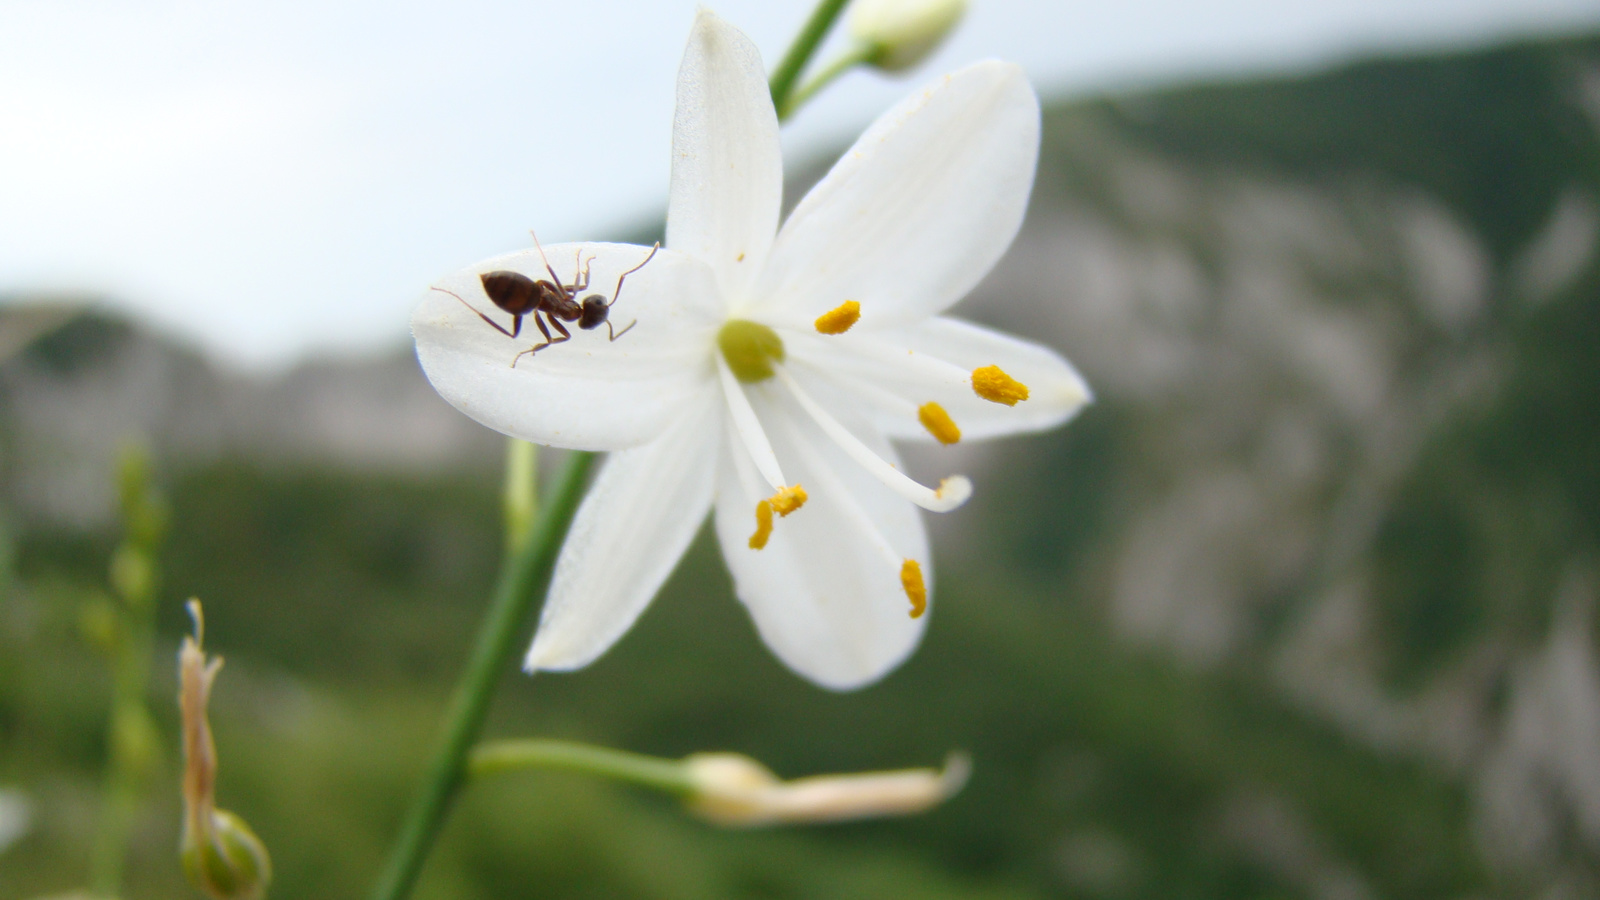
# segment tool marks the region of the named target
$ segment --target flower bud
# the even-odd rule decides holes
[[[970,761],[963,753],[949,756],[943,770],[921,769],[816,776],[784,782],[757,761],[738,753],[694,754],[685,760],[692,789],[687,802],[693,812],[719,825],[740,826],[837,821],[918,813],[932,808],[960,791],[970,773]]]
[[[199,602],[191,599],[189,607],[197,628],[194,638],[185,638],[179,653],[180,689],[185,767],[183,782],[185,818],[179,858],[192,885],[216,900],[256,900],[264,896],[271,876],[270,858],[264,845],[240,817],[215,807],[216,755],[207,717],[210,689],[223,660],[207,660],[200,644],[203,639],[203,619]]]
[[[856,40],[874,49],[874,55],[868,60],[869,64],[888,71],[901,71],[917,65],[934,51],[959,22],[965,12],[966,0],[859,0],[851,7],[850,30]]]

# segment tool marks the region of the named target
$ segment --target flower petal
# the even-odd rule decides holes
[[[777,120],[760,55],[749,37],[703,8],[696,18],[678,75],[666,246],[706,261],[714,268],[728,304],[742,304],[767,258],[780,215],[783,179]]]
[[[991,60],[962,69],[921,90],[880,117],[799,204],[780,231],[757,288],[751,318],[806,329],[816,318],[846,300],[860,301],[862,329],[905,323],[937,314],[965,295],[997,263],[1021,225],[1034,176],[1040,137],[1038,100],[1018,66]]]
[[[613,454],[604,465],[576,515],[559,557],[536,637],[525,660],[526,670],[571,670],[588,665],[621,637],[648,605],[694,537],[710,506],[720,441],[720,396],[707,392],[659,438],[646,445]]]
[[[872,409],[874,423],[895,439],[934,440],[917,415],[922,403],[937,402],[958,427],[963,441],[1052,428],[1067,421],[1092,399],[1090,388],[1069,362],[1052,349],[950,317],[939,317],[916,325],[889,331],[826,336],[785,333],[784,338],[793,366],[822,375]],[[971,370],[994,364],[1030,389],[1028,399],[1009,407],[983,399],[972,390]]]
[[[877,680],[901,662],[918,645],[927,617],[910,618],[911,605],[899,576],[904,559],[917,559],[931,590],[932,572],[925,530],[917,510],[847,458],[777,387],[768,382],[749,391],[787,475],[806,488],[809,498],[803,507],[777,522],[764,549],[750,550],[747,541],[754,527],[754,510],[766,488],[751,466],[724,465],[718,477],[715,520],[719,541],[737,591],[766,643],[788,667],[823,686],[838,690],[855,689]],[[848,408],[832,403],[829,410],[880,455],[897,462],[887,442]],[[737,436],[724,439],[734,448]]]
[[[603,327],[586,333],[569,324],[573,339],[518,358],[518,354],[544,340],[531,316],[523,318],[520,336],[513,340],[481,319],[479,311],[509,330],[512,317],[495,307],[486,295],[478,275],[495,270],[514,270],[538,281],[551,278],[537,250],[523,251],[487,260],[448,276],[424,294],[411,322],[419,360],[433,387],[458,410],[496,431],[534,442],[585,450],[609,450],[642,444],[658,435],[697,391],[706,390],[716,374],[709,360],[720,313],[710,270],[702,262],[663,249],[627,279],[611,317],[618,331],[636,319],[637,325],[613,342]],[[615,300],[617,278],[645,258],[651,248],[620,244],[558,244],[544,249],[558,277],[571,282],[578,254],[593,258],[590,290]]]

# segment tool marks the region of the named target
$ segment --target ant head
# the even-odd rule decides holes
[[[582,302],[582,310],[579,322],[579,327],[587,330],[596,328],[607,321],[609,306],[605,297],[596,294],[585,297]]]
[[[539,293],[535,282],[526,276],[513,271],[500,270],[481,274],[480,279],[486,294],[497,307],[506,312],[515,315],[526,315],[534,310],[537,303]]]

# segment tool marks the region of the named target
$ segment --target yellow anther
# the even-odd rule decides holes
[[[912,559],[905,559],[901,568],[900,577],[903,588],[911,603],[910,617],[914,619],[923,615],[927,607],[927,597],[925,584],[919,563]]]
[[[847,300],[841,305],[817,318],[814,323],[817,331],[823,334],[836,335],[847,331],[860,319],[860,304],[853,300]]]
[[[772,497],[758,502],[755,513],[757,524],[756,532],[749,538],[748,544],[751,549],[759,550],[765,547],[773,530],[773,513],[776,512],[780,517],[788,515],[801,507],[809,497],[801,485],[796,484],[778,490]]]
[[[766,545],[773,529],[773,511],[772,504],[766,500],[762,500],[757,504],[756,511],[757,528],[754,534],[749,538],[748,545],[752,550],[762,550]]]
[[[772,509],[777,512],[779,516],[784,517],[797,510],[807,501],[808,495],[802,486],[798,484],[782,488],[769,499]]]
[[[1017,402],[1028,400],[1029,390],[1027,386],[1015,380],[996,365],[977,368],[972,372],[971,381],[975,393],[983,399],[1013,407]]]
[[[941,405],[935,402],[927,402],[918,408],[918,419],[928,432],[942,443],[948,445],[957,443],[961,436],[961,431]]]

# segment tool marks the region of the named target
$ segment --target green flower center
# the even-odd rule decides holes
[[[755,383],[771,378],[774,374],[774,363],[783,361],[785,357],[784,345],[778,334],[768,326],[748,320],[733,319],[726,322],[719,332],[717,339],[720,350],[730,369],[738,380],[745,383]]]

